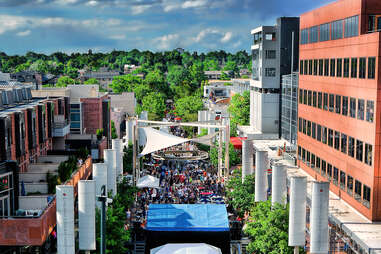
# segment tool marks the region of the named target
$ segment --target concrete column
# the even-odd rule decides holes
[[[278,203],[284,205],[287,203],[287,175],[286,170],[284,165],[279,163],[277,163],[273,165],[272,170],[272,206],[273,204]]]
[[[242,182],[243,182],[246,176],[251,174],[253,167],[253,144],[252,140],[242,140]]]
[[[107,179],[108,179],[107,175],[107,171],[108,169],[107,164],[103,163],[94,163],[93,166],[93,178],[95,181],[96,190],[95,195],[99,195],[98,196],[102,194],[101,191],[102,186],[105,185],[106,187],[106,194],[107,192]],[[97,200],[96,204],[99,209],[101,208],[101,202],[98,202]]]
[[[113,139],[112,142],[112,150],[113,148],[116,152],[116,167],[117,179],[119,179],[123,174],[123,155],[122,144],[122,140],[118,139]]]
[[[112,192],[112,195],[115,196],[117,192],[116,175],[116,151],[113,149],[105,149],[104,152],[104,161],[107,165],[108,170],[107,171],[107,190]]]
[[[255,202],[266,201],[267,199],[267,180],[268,158],[268,152],[263,150],[257,150],[256,153],[256,160],[255,181]]]

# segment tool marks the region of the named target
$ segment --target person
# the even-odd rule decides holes
[[[129,224],[131,221],[131,212],[129,208],[126,213],[126,219]]]

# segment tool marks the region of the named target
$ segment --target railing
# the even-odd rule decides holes
[[[67,120],[63,120],[65,121],[54,122],[53,127],[54,128],[63,128],[69,125],[69,121]]]
[[[7,246],[41,246],[46,240],[56,225],[56,201],[55,198],[48,206],[40,216],[29,217],[21,216],[16,216],[0,219],[0,245]],[[74,192],[77,196],[78,181],[84,179],[88,179],[92,172],[92,160],[90,156],[72,175],[70,179],[63,184],[66,185],[70,185],[74,186]]]

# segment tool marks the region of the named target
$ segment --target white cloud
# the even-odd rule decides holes
[[[131,6],[131,11],[133,15],[137,15],[143,13],[147,10],[151,8],[153,6],[149,5],[134,5],[136,6]]]
[[[226,32],[222,39],[221,40],[222,44],[223,43],[229,42],[232,38],[232,34],[233,36],[232,32]]]
[[[27,36],[31,34],[31,31],[29,30],[24,30],[26,31],[21,31],[15,34],[18,36],[22,37]]]
[[[235,48],[239,47],[239,46],[243,43],[240,41],[238,41],[232,45],[234,49]]]
[[[203,7],[207,5],[208,5],[208,1],[206,0],[196,0],[192,1],[188,0],[183,3],[181,7],[184,9],[190,8],[194,8]]]
[[[117,35],[113,35],[109,37],[110,39],[119,40],[125,40],[126,39],[126,35],[120,34],[115,34]]]
[[[178,41],[179,39],[179,34],[169,34],[167,35],[153,39],[153,43],[156,47],[157,49],[162,50],[168,50],[173,48]]]
[[[220,34],[220,32],[219,31],[215,29],[214,29],[209,28],[205,29],[200,32],[199,33],[194,39],[195,42],[199,42],[201,41],[207,36],[211,34]]]
[[[92,1],[88,1],[85,5],[93,7],[98,5],[99,3],[99,2],[95,0],[90,0]]]

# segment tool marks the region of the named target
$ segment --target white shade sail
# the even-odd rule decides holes
[[[203,243],[188,243],[186,244],[168,244],[152,249],[151,248],[150,254],[222,254],[221,250],[219,248]]]
[[[148,127],[146,128],[142,128],[145,134],[147,140],[145,146],[143,150],[140,154],[140,157],[160,150],[163,149],[190,141],[190,140],[178,137],[158,130]]]
[[[142,177],[138,180],[137,187],[140,188],[159,188],[160,179],[159,181],[159,179],[149,175],[145,175],[147,176]]]

